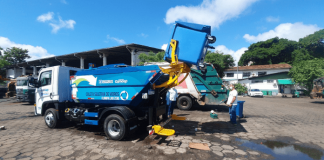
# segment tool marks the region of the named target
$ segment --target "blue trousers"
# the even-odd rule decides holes
[[[236,109],[237,105],[232,105],[232,107],[229,107],[229,109],[230,119],[231,123],[236,124]]]
[[[173,114],[174,106],[176,105],[176,101],[170,101],[170,102],[167,108],[167,115],[169,116]]]

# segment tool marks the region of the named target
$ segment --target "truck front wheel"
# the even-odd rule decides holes
[[[57,127],[59,123],[57,117],[57,112],[54,108],[50,108],[46,110],[44,118],[45,120],[45,124],[50,128],[55,128]]]
[[[113,140],[120,140],[124,138],[126,134],[126,123],[124,119],[120,116],[116,114],[112,114],[107,117],[104,122],[104,131],[107,137],[108,137]]]
[[[192,106],[192,102],[191,98],[190,98],[187,96],[182,96],[180,97],[179,97],[177,101],[177,105],[180,110],[190,110]]]

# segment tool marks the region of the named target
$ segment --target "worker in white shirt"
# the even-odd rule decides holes
[[[178,96],[177,90],[173,87],[169,89],[166,95],[167,107],[168,105],[167,110],[167,114],[168,118],[173,114],[174,106],[176,105],[176,101]]]
[[[227,102],[227,106],[229,107],[230,120],[232,124],[236,125],[236,114],[237,100],[237,96],[238,94],[233,84],[230,84],[230,88],[231,92],[230,90],[229,95]]]

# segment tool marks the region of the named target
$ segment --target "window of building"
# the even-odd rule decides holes
[[[267,80],[267,83],[274,83],[274,80]]]
[[[43,72],[40,77],[40,86],[52,85],[51,84],[51,76],[52,72],[50,71],[45,71],[47,72]]]
[[[266,75],[267,72],[258,72],[258,76],[261,76]]]
[[[252,83],[263,83],[263,80],[252,80]]]
[[[226,77],[234,77],[234,73],[226,73]]]
[[[251,73],[252,72],[243,72],[243,77],[250,77]]]

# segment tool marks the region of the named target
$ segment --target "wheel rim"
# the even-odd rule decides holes
[[[186,100],[182,100],[182,104],[181,102],[182,106],[187,106],[188,104],[188,102]]]
[[[116,120],[111,120],[110,122],[109,120],[108,127],[108,131],[111,136],[117,136],[120,132],[120,125],[118,121]]]
[[[51,126],[52,125],[54,121],[54,117],[52,112],[50,112],[46,115],[45,120],[46,124],[49,126]]]

